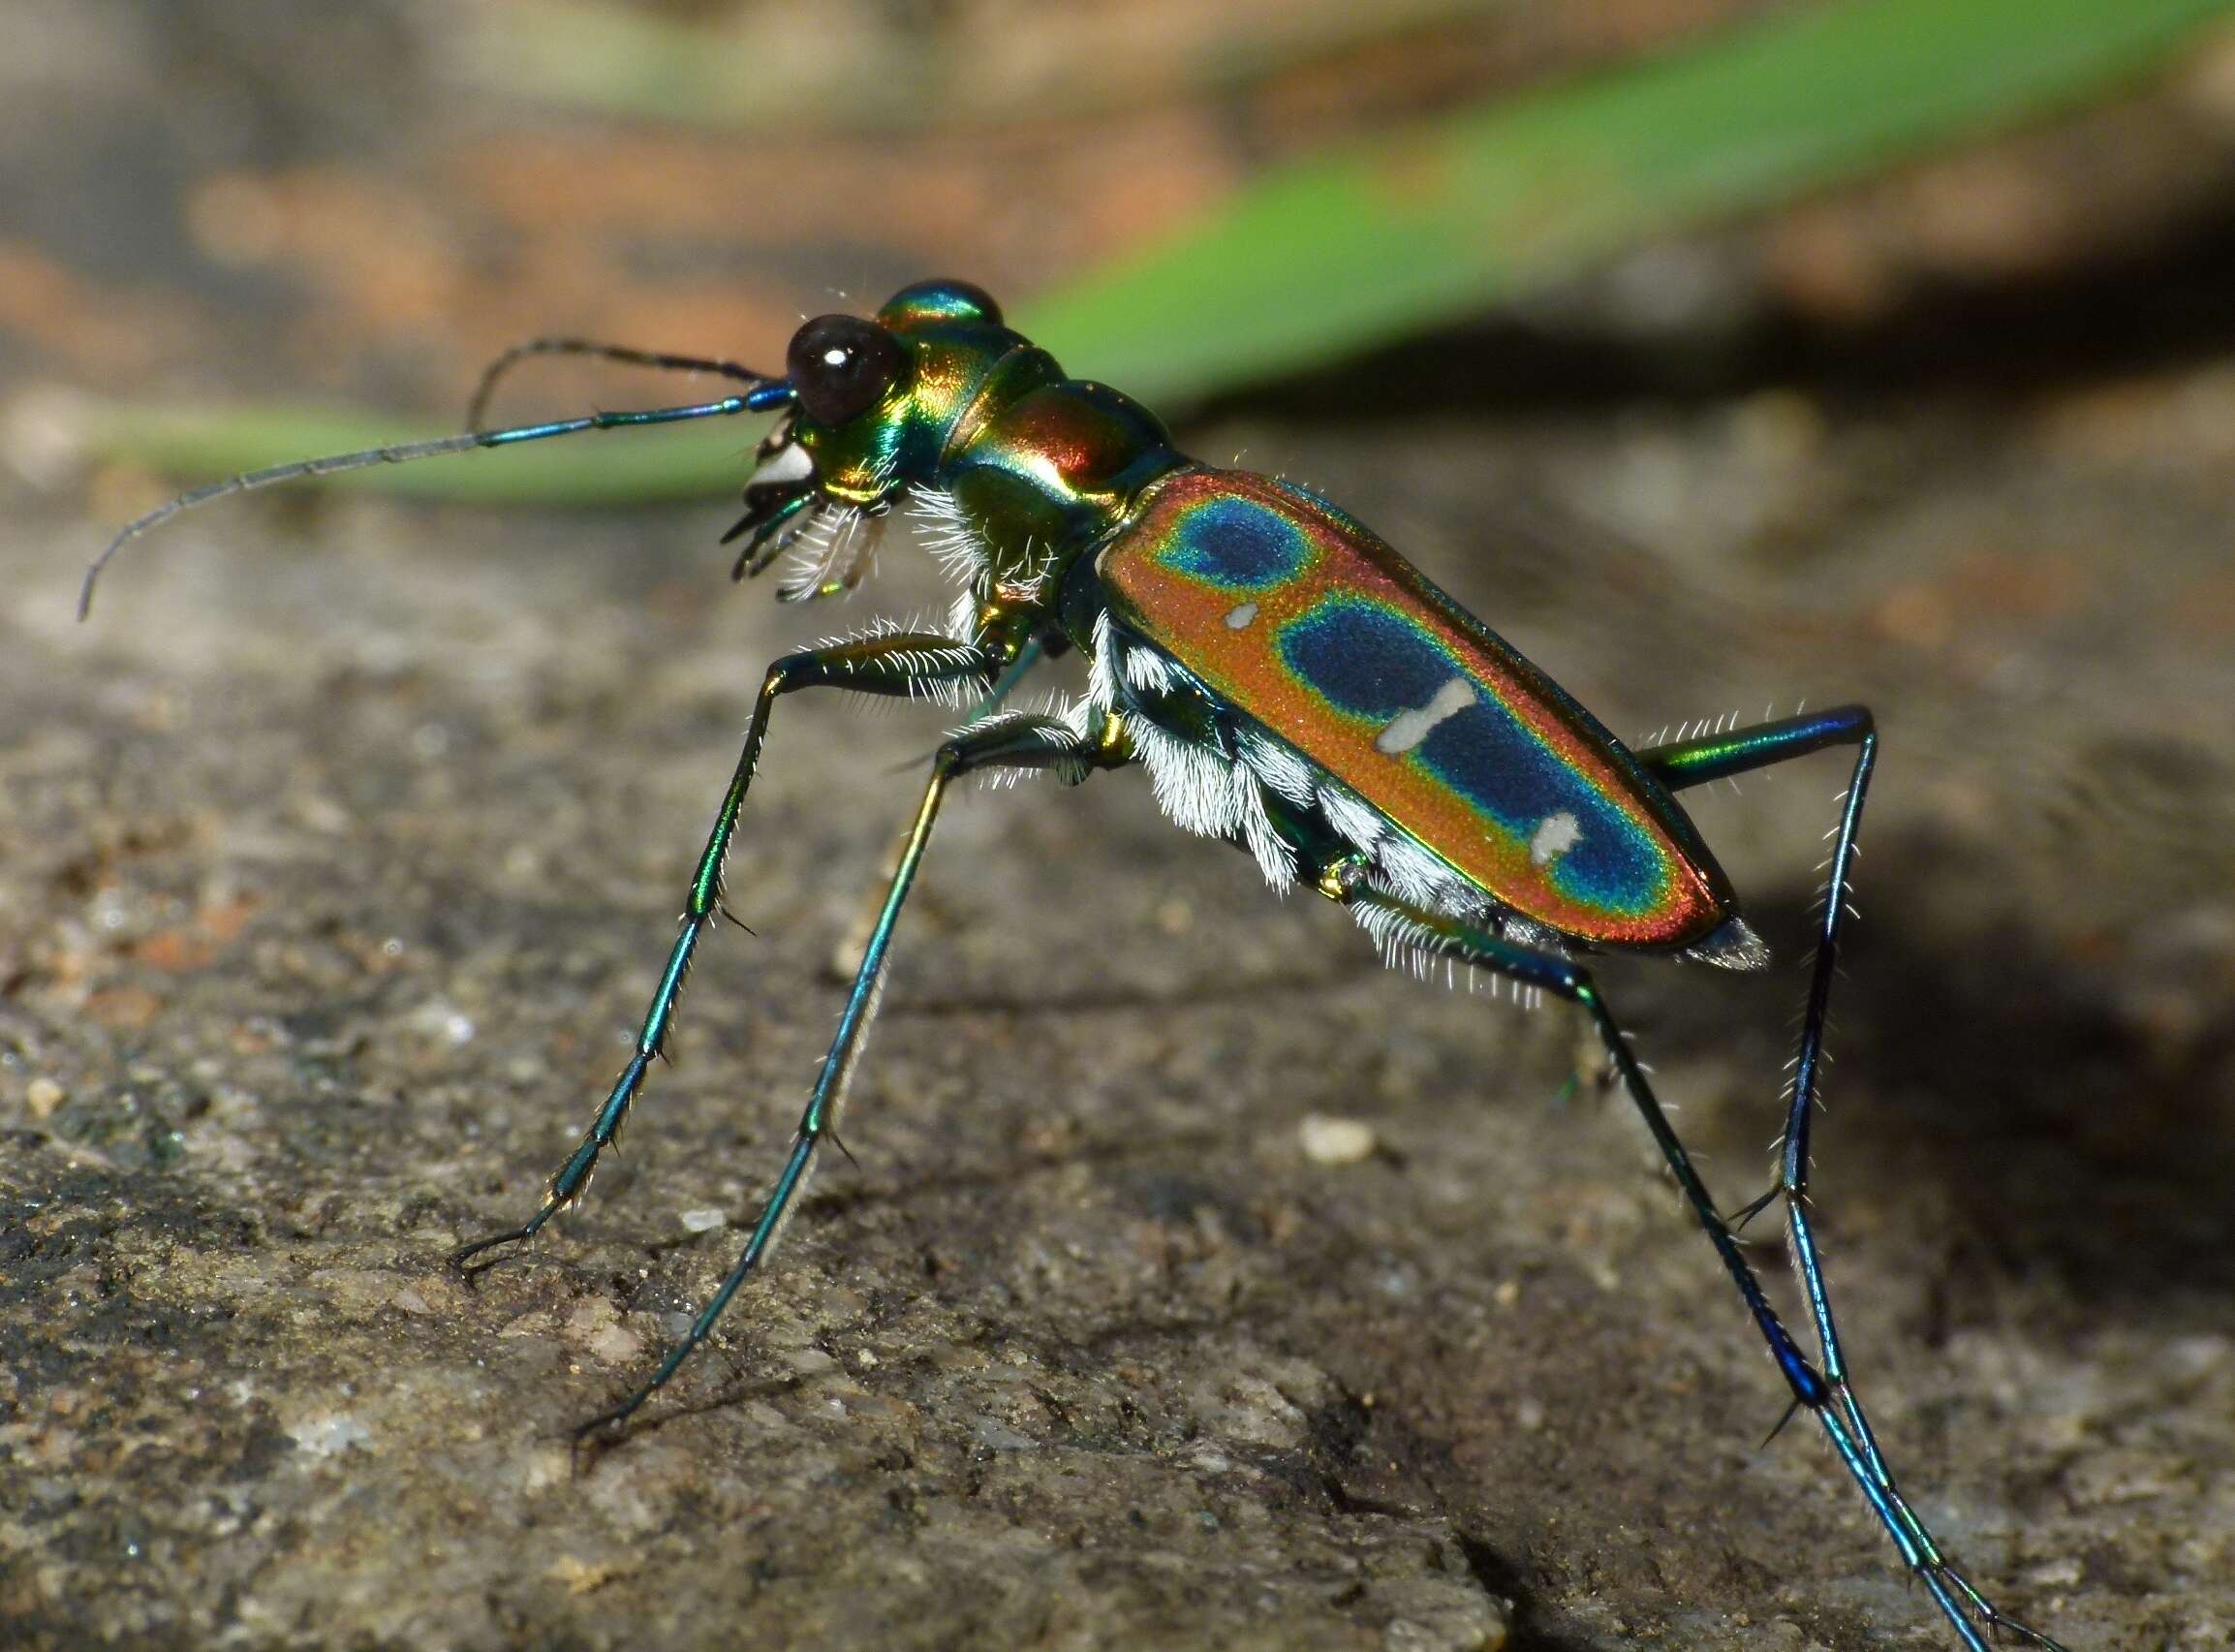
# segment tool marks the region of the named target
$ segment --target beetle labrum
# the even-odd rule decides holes
[[[124,528],[88,573],[84,594],[121,545],[188,506],[293,479],[609,428],[765,412],[780,415],[742,495],[740,577],[796,552],[779,596],[804,599],[851,588],[865,570],[861,529],[903,503],[920,513],[958,594],[942,629],[874,631],[781,657],[767,670],[667,963],[625,1068],[526,1222],[460,1248],[456,1264],[533,1236],[583,1192],[667,1040],[685,974],[722,905],[722,872],[775,704],[792,692],[828,686],[979,707],[941,747],[789,1155],[737,1262],[694,1323],[639,1387],[578,1432],[616,1428],[674,1373],[768,1253],[837,1116],[901,912],[950,784],[972,770],[1043,770],[1071,782],[1137,764],[1176,825],[1243,848],[1274,888],[1307,885],[1348,910],[1390,957],[1443,956],[1581,1007],[1790,1392],[1790,1410],[1810,1413],[1902,1557],[1968,1649],[1998,1628],[2056,1645],[2000,1611],[1949,1562],[1896,1482],[1850,1382],[1808,1202],[1810,1134],[1850,870],[1878,737],[1868,709],[1849,705],[1630,751],[1565,692],[1360,524],[1302,487],[1189,459],[1147,410],[1107,386],[1069,378],[972,284],[942,280],[906,287],[870,319],[833,314],[805,323],[790,343],[785,374],[574,339],[539,339],[505,355],[484,375],[473,425],[498,374],[525,355],[568,353],[721,375],[743,388],[713,401],[489,430],[270,468],[199,487]],[[1768,958],[1676,792],[1836,746],[1850,750],[1774,1185],[1732,1219],[1714,1202],[1581,955],[1619,949],[1753,970]],[[1783,1325],[1737,1242],[1736,1226],[1779,1203],[1817,1347],[1812,1358]],[[1089,666],[1086,693],[1052,713],[1003,710],[1009,690],[1041,656],[1075,647]]]

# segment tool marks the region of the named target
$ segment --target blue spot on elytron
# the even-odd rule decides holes
[[[1341,711],[1383,723],[1404,711],[1426,704],[1451,676],[1463,674],[1440,644],[1398,612],[1372,602],[1338,596],[1322,601],[1282,628],[1279,646],[1288,667]]]
[[[1653,910],[1664,895],[1663,860],[1653,841],[1499,701],[1488,682],[1473,672],[1439,640],[1397,610],[1355,597],[1334,596],[1283,626],[1278,644],[1288,668],[1334,707],[1379,730],[1402,712],[1424,706],[1456,675],[1474,685],[1476,701],[1437,724],[1418,744],[1396,761],[1419,764],[1466,801],[1491,831],[1525,850],[1546,817],[1565,812],[1575,818],[1581,836],[1546,872],[1550,882],[1569,899],[1602,910],[1632,914]]]
[[[1262,505],[1247,499],[1210,499],[1185,510],[1158,559],[1169,569],[1225,588],[1255,589],[1278,584],[1302,573],[1309,555],[1309,543],[1302,529]]]

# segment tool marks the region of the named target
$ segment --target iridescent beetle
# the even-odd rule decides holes
[[[749,388],[709,402],[493,430],[276,467],[200,487],[126,527],[88,573],[85,591],[120,545],[188,506],[278,482],[590,430],[780,411],[745,490],[737,576],[759,574],[788,548],[799,552],[787,599],[849,589],[866,568],[864,526],[906,501],[929,519],[932,545],[961,589],[943,631],[885,631],[783,656],[767,670],[733,775],[690,886],[682,925],[626,1066],[532,1217],[456,1252],[456,1263],[533,1235],[583,1192],[664,1044],[694,951],[722,908],[723,864],[778,700],[811,686],[980,705],[942,746],[792,1146],[736,1263],[687,1333],[637,1389],[578,1432],[618,1426],[672,1375],[766,1255],[835,1121],[899,917],[948,786],[973,769],[1049,769],[1068,782],[1137,762],[1177,825],[1244,848],[1276,889],[1306,883],[1351,913],[1389,956],[1443,955],[1581,1005],[1780,1370],[1966,1648],[1983,1652],[1985,1629],[2056,1644],[2000,1612],[1950,1564],[1896,1483],[1849,1381],[1807,1201],[1810,1131],[1844,904],[1877,737],[1869,711],[1854,705],[1631,751],[1565,692],[1360,524],[1300,486],[1189,459],[1154,416],[1114,389],[1070,378],[974,285],[944,279],[906,287],[870,320],[836,314],[807,322],[792,338],[781,379],[729,363],[570,339],[538,340],[502,356],[483,378],[471,424],[499,374],[524,355],[572,354],[725,376]],[[1721,1213],[1579,955],[1620,948],[1753,970],[1768,956],[1674,793],[1838,745],[1855,752],[1840,811],[1775,1185],[1736,1218]],[[1820,1356],[1812,1361],[1783,1325],[1740,1250],[1733,1228],[1779,1200]],[[1040,656],[1075,647],[1090,666],[1086,694],[1054,715],[1002,710],[1007,694]]]

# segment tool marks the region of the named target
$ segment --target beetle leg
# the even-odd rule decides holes
[[[865,888],[856,918],[850,922],[830,959],[829,970],[840,980],[848,980],[858,965],[880,909],[879,889],[896,869],[908,839],[908,826],[904,824],[894,836],[881,860],[878,874]],[[1037,633],[1027,637],[1001,674],[968,711],[956,727],[969,728],[999,712],[1024,680],[1048,653],[1047,642]],[[885,773],[896,774],[916,769],[923,761],[921,755],[894,764]]]
[[[1845,918],[1860,817],[1877,749],[1875,723],[1867,708],[1849,705],[1649,749],[1637,759],[1674,790],[1779,764],[1835,745],[1853,745],[1857,754],[1835,831],[1824,903],[1780,1155],[1780,1177],[1770,1191],[1739,1213],[1739,1226],[1782,1195],[1785,1200],[1796,1262],[1824,1350],[1827,1379],[1844,1387],[1846,1364],[1822,1285],[1819,1260],[1804,1208],[1810,1164],[1809,1139],[1822,1062],[1828,1002]],[[1870,1431],[1857,1413],[1858,1431],[1869,1448]]]
[[[1796,1262],[1825,1353],[1826,1377],[1836,1385],[1846,1385],[1845,1361],[1822,1286],[1820,1264],[1804,1206],[1810,1170],[1809,1139],[1822,1064],[1828,1002],[1847,903],[1860,817],[1878,748],[1874,720],[1867,708],[1849,705],[1653,748],[1638,754],[1638,760],[1674,790],[1772,765],[1841,743],[1856,747],[1855,761],[1835,829],[1807,1005],[1787,1100],[1788,1115],[1781,1145],[1779,1178],[1769,1191],[1739,1212],[1738,1226],[1783,1196]],[[1868,1446],[1871,1432],[1857,1411],[1858,1431]]]
[[[1023,680],[1044,656],[1046,646],[1042,638],[1036,634],[1027,638],[1017,649],[1015,656],[971,710],[964,720],[964,726],[978,722],[1000,710]]]
[[[577,1440],[624,1421],[666,1383],[706,1336],[743,1282],[764,1262],[808,1176],[821,1141],[833,1131],[865,1028],[876,1013],[892,931],[915,878],[947,789],[955,778],[971,770],[992,767],[1056,769],[1070,779],[1127,761],[1093,730],[1083,737],[1067,723],[1054,717],[1016,713],[976,726],[949,737],[934,756],[932,773],[854,981],[834,1038],[796,1130],[792,1148],[737,1262],[685,1334],[667,1353],[647,1381],[621,1402],[576,1428]]]
[[[879,695],[914,695],[941,683],[986,684],[999,669],[999,661],[975,646],[935,635],[901,633],[798,652],[781,658],[769,667],[750,719],[741,754],[691,883],[680,927],[629,1059],[579,1143],[550,1180],[539,1209],[520,1226],[474,1240],[452,1253],[451,1265],[461,1267],[486,1251],[532,1237],[586,1189],[601,1152],[613,1140],[655,1058],[663,1052],[680,993],[699,941],[722,910],[723,868],[746,794],[756,770],[774,703],[783,696],[803,688],[834,686]]]
[[[1890,1501],[1929,1564],[1940,1568],[1988,1624],[2033,1635],[2004,1617],[1942,1559],[1927,1528],[1903,1498],[1879,1450],[1873,1427],[1851,1385],[1807,1201],[1811,1163],[1809,1144],[1823,1062],[1828,1003],[1845,921],[1860,818],[1878,749],[1875,723],[1867,707],[1848,705],[1765,723],[1647,750],[1637,756],[1665,783],[1676,789],[1772,765],[1839,744],[1855,747],[1853,766],[1836,824],[1804,1017],[1787,1095],[1787,1117],[1781,1143],[1778,1178],[1768,1192],[1739,1211],[1737,1227],[1782,1197],[1788,1241],[1823,1356],[1824,1374]]]
[[[1875,723],[1867,706],[1847,705],[1733,729],[1721,733],[1655,746],[1635,753],[1636,760],[1672,791],[1780,764],[1835,745],[1869,746],[1873,741]]]
[[[2050,1649],[2057,1643],[2002,1613],[1946,1561],[1919,1517],[1901,1496],[1844,1377],[1819,1373],[1781,1322],[1659,1101],[1596,981],[1574,962],[1507,942],[1467,923],[1393,900],[1352,876],[1343,902],[1384,947],[1420,949],[1490,970],[1575,1002],[1585,1008],[1619,1077],[1679,1184],[1686,1201],[1716,1250],[1792,1393],[1794,1405],[1808,1408],[1901,1553],[1971,1652],[1987,1652],[1973,1613],[1989,1628],[2007,1629]],[[1824,1337],[1826,1372],[1834,1371],[1830,1305],[1805,1216],[1801,1217],[1795,1249],[1809,1259],[1803,1275],[1813,1321]],[[1841,845],[1849,851],[1872,745],[1866,720],[1860,735],[1862,753],[1844,819]],[[1788,1220],[1803,1207],[1797,1194],[1788,1204]],[[1811,1018],[1820,1034],[1820,1014]]]
[[[1796,1262],[1824,1350],[1827,1380],[1844,1387],[1847,1370],[1822,1283],[1820,1263],[1804,1207],[1810,1166],[1809,1138],[1822,1063],[1828,1002],[1847,903],[1859,821],[1878,748],[1875,722],[1865,706],[1844,706],[1651,749],[1638,754],[1639,761],[1672,788],[1682,788],[1782,763],[1837,744],[1854,745],[1857,754],[1835,831],[1824,907],[1820,918],[1809,994],[1791,1085],[1777,1185],[1740,1214],[1739,1225],[1782,1195],[1785,1199]],[[1857,1409],[1858,1431],[1867,1449],[1876,1449]]]

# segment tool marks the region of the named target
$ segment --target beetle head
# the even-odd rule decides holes
[[[815,563],[804,585],[790,580],[782,595],[810,596],[855,583],[861,569],[849,565],[862,517],[882,514],[907,486],[936,482],[940,462],[998,364],[1026,342],[1004,326],[999,305],[981,289],[968,282],[940,278],[905,287],[870,319],[837,313],[814,318],[798,328],[788,349],[786,383],[792,390],[792,412],[761,445],[759,466],[744,490],[745,515],[725,539],[747,537],[737,575],[756,574],[788,545],[805,539]]]

